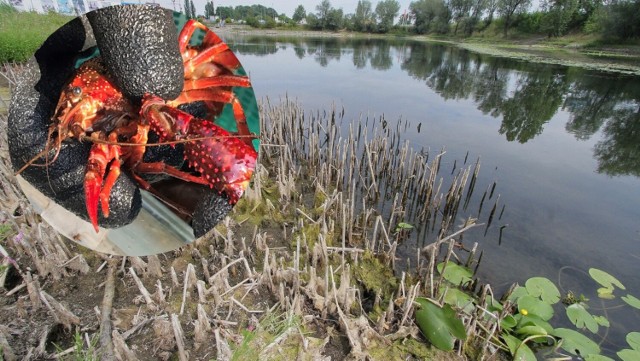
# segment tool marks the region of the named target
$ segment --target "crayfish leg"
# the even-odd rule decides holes
[[[94,143],[91,149],[85,172],[84,188],[85,194],[85,200],[88,216],[96,232],[99,232],[98,221],[98,203],[100,203],[104,217],[108,217],[109,213],[109,197],[112,188],[120,174],[120,155],[121,151],[119,146],[96,143]],[[105,173],[107,176],[103,186]],[[107,168],[110,164],[109,170],[107,174]]]
[[[193,89],[195,90],[183,91],[179,97],[172,101],[168,102],[169,106],[176,106],[180,104],[188,103],[198,101],[228,103],[232,104],[234,117],[236,122],[238,137],[246,144],[253,147],[252,141],[254,137],[251,135],[242,105],[238,99],[232,91],[224,90],[219,90],[214,92],[209,89]]]

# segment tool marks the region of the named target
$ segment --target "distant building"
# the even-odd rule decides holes
[[[52,11],[70,15],[80,15],[90,11],[109,6],[123,4],[124,2],[117,0],[33,0],[9,0],[9,3],[15,8],[20,11],[34,11],[40,13],[44,13]],[[134,2],[137,4],[140,2]]]

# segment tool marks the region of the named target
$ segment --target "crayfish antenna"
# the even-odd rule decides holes
[[[45,161],[45,163],[41,164],[32,164],[37,160],[49,153],[51,149],[49,145],[49,140],[47,143],[44,150],[43,150],[37,154],[23,165],[15,174],[16,176],[22,173],[26,169],[31,166],[37,166],[42,167],[47,166],[52,163],[56,160],[60,152],[60,148],[61,140],[58,136],[58,145],[56,153],[53,159]],[[53,128],[50,128],[47,135],[47,139],[50,139],[53,132]]]

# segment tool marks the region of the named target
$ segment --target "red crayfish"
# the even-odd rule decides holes
[[[205,26],[193,20],[189,20],[179,34],[179,48],[183,58],[185,80],[182,93],[175,100],[167,101],[150,94],[145,95],[139,108],[135,106],[111,83],[99,58],[90,60],[81,65],[74,77],[62,90],[49,131],[49,142],[55,143],[56,155],[46,163],[54,162],[58,155],[62,141],[68,138],[80,140],[89,139],[93,142],[85,172],[84,185],[85,201],[89,219],[98,233],[98,202],[105,218],[109,216],[109,199],[112,188],[120,174],[122,166],[131,171],[133,177],[143,189],[154,190],[140,175],[146,173],[164,173],[182,180],[208,186],[227,196],[230,204],[235,204],[242,195],[249,182],[255,166],[257,154],[252,142],[255,137],[250,133],[242,105],[233,92],[231,87],[251,87],[248,77],[234,74],[234,70],[240,67],[239,61],[224,42]],[[150,130],[159,136],[159,143],[184,143],[184,157],[191,171],[183,171],[160,162],[147,163],[143,161]],[[200,119],[176,108],[180,104],[202,101],[210,108],[220,112],[223,104],[231,104],[238,131],[235,135],[213,123],[212,119]],[[196,47],[188,46],[194,31],[199,28],[206,32],[201,45]],[[33,160],[24,166],[22,170],[31,164]]]

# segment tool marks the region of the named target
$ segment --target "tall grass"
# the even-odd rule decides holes
[[[40,14],[33,12],[20,12],[7,3],[0,0],[0,64],[15,62],[22,63],[29,59],[51,33],[55,31],[61,26],[72,19],[72,17],[56,13]]]

